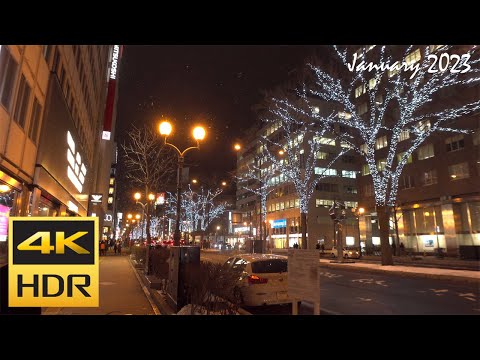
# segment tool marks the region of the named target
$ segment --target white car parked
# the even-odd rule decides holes
[[[343,251],[343,257],[346,258],[359,258],[359,251],[355,249],[350,249],[344,248]],[[332,248],[330,251],[330,255],[332,258],[336,258],[338,255],[337,249],[336,248]]]
[[[224,265],[229,268],[241,270],[242,274],[239,280],[237,289],[241,304],[247,306],[257,306],[277,304],[290,303],[291,301],[288,297],[288,258],[284,256],[269,254],[243,254],[229,258]]]

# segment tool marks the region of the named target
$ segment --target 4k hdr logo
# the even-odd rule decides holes
[[[98,240],[98,218],[83,218],[61,217],[50,218],[40,217],[14,217],[9,219],[9,306],[16,307],[99,307],[99,301]]]

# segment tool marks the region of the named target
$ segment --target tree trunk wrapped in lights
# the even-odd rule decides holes
[[[470,100],[462,99],[462,104],[446,101],[446,91],[453,90],[459,92],[468,86],[472,86],[480,81],[479,54],[477,46],[469,46],[459,57],[458,64],[452,59],[445,71],[440,71],[440,62],[434,72],[430,50],[439,46],[426,47],[417,51],[415,45],[405,46],[396,66],[392,60],[399,47],[380,46],[377,50],[380,56],[377,63],[366,63],[367,49],[363,48],[363,52],[351,54],[347,49],[333,48],[339,59],[339,67],[335,68],[335,73],[323,70],[319,64],[309,64],[313,77],[313,81],[304,86],[308,88],[308,95],[336,104],[342,109],[334,114],[334,118],[322,118],[313,111],[309,114],[311,119],[316,119],[322,123],[339,124],[350,129],[350,134],[345,134],[343,140],[364,158],[372,178],[379,221],[382,255],[382,265],[392,265],[393,261],[389,244],[389,220],[391,209],[395,206],[401,174],[411,155],[434,133],[454,133],[467,134],[470,130],[447,127],[448,122],[473,113],[480,109],[480,102],[477,91],[476,97]],[[441,60],[452,46],[443,46],[436,56]],[[352,99],[359,98],[366,92],[366,103],[357,104]],[[386,147],[387,155],[379,159],[376,150]]]

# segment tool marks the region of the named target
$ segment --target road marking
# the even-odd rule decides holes
[[[357,279],[351,280],[353,282],[357,282],[369,284],[374,284],[379,285],[385,287],[389,287],[387,286],[389,285],[385,284],[385,280],[376,280],[369,278],[371,279]]]
[[[357,297],[357,299],[360,299],[362,301],[369,302],[373,300],[369,298]]]
[[[327,272],[319,272],[319,276],[320,275],[330,278],[341,277],[343,277],[343,275],[335,274]]]
[[[448,289],[428,289],[430,290],[437,294],[440,293],[444,293],[448,292]]]

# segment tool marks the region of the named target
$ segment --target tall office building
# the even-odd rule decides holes
[[[111,134],[114,129],[117,75],[121,50],[121,46],[59,45],[0,45],[0,249],[6,249],[6,230],[5,225],[7,216],[86,216],[89,208],[89,196],[93,193],[105,194],[101,209],[106,209],[113,140]]]

